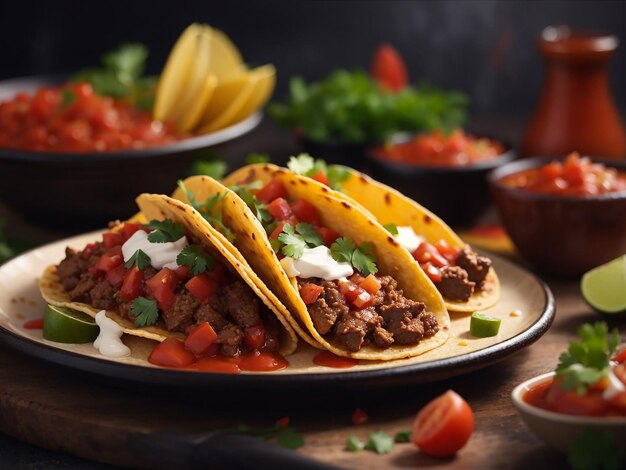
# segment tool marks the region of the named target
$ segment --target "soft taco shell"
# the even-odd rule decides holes
[[[291,313],[292,325],[307,342],[323,347],[338,355],[360,359],[377,360],[391,360],[419,355],[444,344],[449,335],[449,318],[442,297],[409,253],[374,220],[358,206],[336,197],[333,191],[322,185],[312,184],[310,179],[271,165],[256,165],[248,171],[230,176],[224,181],[228,184],[242,184],[258,181],[265,184],[274,179],[282,181],[290,197],[303,199],[312,204],[320,211],[322,223],[343,236],[351,237],[357,244],[372,242],[377,255],[380,274],[393,276],[408,298],[426,303],[427,309],[436,316],[441,330],[434,336],[423,340],[416,346],[392,346],[386,349],[366,346],[357,352],[347,351],[323,338],[315,329],[306,307],[294,285],[295,279],[288,279],[270,244],[265,231],[254,215],[239,197],[233,198],[233,202],[224,204],[223,221],[236,233],[235,245],[262,279],[274,292]],[[195,200],[202,201],[213,194],[227,190],[222,184],[208,177],[196,176],[184,181],[186,188],[194,192]],[[173,195],[185,200],[182,190]]]
[[[280,354],[285,355],[293,353],[297,345],[297,337],[287,320],[265,293],[270,292],[246,262],[233,255],[232,250],[226,247],[230,242],[205,221],[201,215],[191,207],[167,196],[152,194],[142,194],[136,199],[142,215],[147,220],[168,218],[184,225],[186,233],[192,234],[195,242],[202,245],[204,249],[218,260],[228,269],[242,279],[274,314],[283,327],[280,342]],[[49,266],[40,280],[40,290],[44,299],[53,305],[66,307],[83,312],[93,317],[101,310],[84,303],[72,302],[61,284],[56,272],[56,266]],[[146,327],[137,327],[131,322],[108,310],[107,316],[117,322],[127,334],[158,341],[162,341],[169,337],[184,337],[183,333],[176,333],[152,326]]]

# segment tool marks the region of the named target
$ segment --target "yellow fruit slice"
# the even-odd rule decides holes
[[[194,52],[196,48],[196,38],[202,29],[199,25],[194,23],[185,29],[185,30],[178,39],[169,55],[164,68],[160,76],[156,91],[154,108],[153,113],[155,119],[160,120],[166,120],[171,113],[179,97],[180,92],[186,88],[187,82],[189,76],[195,60]]]
[[[203,127],[215,119],[221,114],[226,111],[230,104],[234,102],[237,98],[253,81],[253,77],[249,73],[244,73],[226,79],[218,83],[211,99],[204,111],[201,119],[199,127]]]
[[[207,25],[203,25],[203,29],[208,32],[210,37],[210,52],[211,60],[210,73],[216,75],[219,81],[245,72],[246,68],[240,52],[226,34],[219,30],[211,27]]]
[[[268,101],[274,89],[276,76],[274,65],[265,65],[249,72],[248,74],[251,78],[250,82],[224,112],[220,114],[214,119],[200,128],[200,133],[212,132],[223,128],[229,125],[239,122],[252,114]]]

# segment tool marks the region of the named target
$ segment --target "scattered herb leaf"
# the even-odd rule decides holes
[[[278,432],[276,436],[276,440],[277,444],[283,447],[290,449],[296,449],[304,446],[305,441],[303,437],[299,434],[291,427],[282,427]]]
[[[282,252],[284,255],[298,260],[303,254],[305,248],[307,248],[307,244],[302,236],[295,233],[293,226],[286,224],[283,228],[282,233],[278,236],[278,240],[283,243]]]
[[[376,264],[377,258],[375,253],[373,244],[369,242],[364,243],[358,248],[350,238],[345,237],[341,237],[334,242],[331,246],[331,254],[334,259],[339,262],[348,262],[362,274],[366,276],[378,272]]]
[[[236,185],[230,186],[230,189],[234,191],[246,204],[254,214],[257,219],[263,224],[272,220],[271,216],[267,210],[267,205],[257,199],[255,195],[253,195],[251,191],[256,189],[260,186],[260,182],[256,182],[250,185]]]
[[[213,257],[204,251],[202,247],[198,245],[189,245],[180,252],[176,259],[177,264],[181,266],[190,266],[191,268],[190,272],[192,276],[195,276],[202,273],[207,270],[211,271],[214,267],[215,261]]]
[[[143,270],[151,264],[151,260],[149,256],[142,250],[138,249],[125,264],[125,269],[131,269],[136,262],[138,270]]]
[[[217,204],[226,197],[227,192],[217,193],[211,196],[203,203],[198,202],[193,191],[187,189],[183,181],[179,179],[178,186],[183,192],[188,200],[190,205],[201,214],[203,218],[224,235],[230,242],[234,242],[235,236],[231,229],[225,226],[222,221],[222,216],[221,207]]]
[[[346,443],[346,450],[350,452],[357,452],[362,451],[365,447],[365,443],[364,443],[353,433],[347,438]]]
[[[322,236],[318,233],[312,225],[308,223],[299,223],[295,226],[298,233],[299,233],[310,248],[312,248],[323,245],[324,243]]]
[[[157,243],[176,242],[185,235],[185,230],[182,224],[174,222],[170,219],[165,219],[161,221],[157,220],[152,220],[145,225],[148,228],[153,230],[148,236],[148,240],[152,243]]]
[[[394,446],[394,439],[390,435],[383,431],[377,431],[370,435],[367,443],[364,448],[368,450],[372,450],[378,454],[385,454],[391,452]]]
[[[390,233],[394,236],[396,236],[399,234],[397,225],[393,223],[389,223],[384,225],[384,228]]]
[[[270,162],[270,156],[267,154],[254,152],[254,153],[249,154],[245,159],[246,164],[266,163]]]
[[[394,437],[394,442],[397,443],[405,443],[410,442],[411,438],[411,431],[407,429],[406,429],[396,433]]]
[[[131,311],[135,318],[135,326],[142,327],[152,325],[156,323],[159,316],[157,304],[155,300],[148,299],[142,296],[135,298],[131,304]]]
[[[341,262],[345,262],[352,263],[352,254],[357,248],[354,242],[350,238],[346,237],[339,237],[331,246],[331,255],[336,261]]]
[[[350,178],[350,169],[337,165],[328,165],[323,159],[315,159],[306,153],[302,153],[297,156],[290,157],[287,165],[290,170],[297,174],[305,176],[312,177],[320,172],[324,174],[328,180],[332,189],[341,190],[341,184]]]
[[[315,164],[315,159],[307,153],[302,153],[296,156],[291,156],[286,166],[293,172],[299,175],[307,175],[313,168]]]
[[[590,427],[586,427],[574,442],[569,451],[568,456],[568,462],[573,470],[590,470],[595,469],[616,470],[624,468],[626,464],[626,453],[623,449],[616,445],[615,436],[609,431],[600,431]]]
[[[195,160],[192,164],[188,174],[193,175],[204,175],[208,176],[217,180],[221,180],[227,172],[228,168],[227,163],[221,160]]]

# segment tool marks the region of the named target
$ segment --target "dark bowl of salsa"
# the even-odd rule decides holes
[[[63,85],[63,77],[44,76],[0,81],[0,201],[26,219],[38,225],[61,228],[71,231],[104,226],[109,220],[132,215],[136,208],[134,197],[143,192],[170,194],[175,189],[177,179],[186,176],[192,161],[207,156],[207,149],[247,133],[261,121],[258,113],[235,125],[207,135],[193,136],[178,133],[166,123],[152,120],[150,113],[129,108],[122,103],[94,95],[87,87]]]
[[[593,268],[626,253],[626,161],[579,158],[575,153],[561,159],[545,158],[534,158],[515,161],[495,170],[488,176],[489,185],[502,223],[522,256],[539,271],[560,277],[576,277]]]
[[[515,159],[516,155],[511,146],[487,137],[478,138],[467,134],[460,130],[456,130],[447,135],[437,131],[428,134],[408,135],[397,135],[386,144],[370,148],[367,153],[368,168],[373,177],[397,189],[434,212],[449,224],[455,227],[468,227],[475,223],[489,208],[491,201],[485,177],[491,170]]]

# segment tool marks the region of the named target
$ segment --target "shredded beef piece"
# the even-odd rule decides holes
[[[115,309],[117,303],[114,298],[115,288],[108,283],[105,278],[102,278],[97,280],[94,286],[89,293],[91,300],[89,303],[93,306],[100,309],[110,310]]]
[[[363,346],[365,337],[368,331],[367,323],[359,314],[361,313],[357,311],[349,311],[347,314],[343,315],[341,319],[337,321],[334,328],[334,332],[342,347],[350,351],[356,352]]]
[[[196,323],[208,322],[213,329],[217,332],[221,330],[230,323],[222,314],[209,303],[205,303],[200,306],[196,311],[194,315]]]
[[[435,284],[443,296],[451,300],[467,301],[474,292],[475,283],[468,280],[468,275],[466,271],[460,267],[456,266],[444,266],[441,270],[442,280]]]
[[[69,291],[75,288],[79,282],[81,274],[86,270],[87,261],[81,257],[79,253],[72,249],[67,247],[65,251],[66,256],[64,260],[59,263],[56,271],[65,290]]]
[[[96,282],[94,278],[87,272],[84,272],[80,277],[78,284],[69,292],[70,299],[73,301],[85,303],[89,303],[91,299],[90,294],[91,289],[95,286]]]
[[[315,328],[319,334],[323,335],[329,332],[337,320],[338,317],[348,312],[349,310],[344,297],[339,291],[336,284],[331,281],[325,281],[320,284],[324,287],[324,290],[315,302],[311,304],[307,307]]]
[[[436,334],[439,330],[439,326],[436,318],[433,313],[429,312],[424,312],[419,315],[418,319],[422,322],[424,330],[424,337],[430,337]]]
[[[184,289],[180,289],[175,295],[173,304],[167,311],[161,313],[161,319],[163,320],[168,331],[185,331],[186,327],[190,326],[194,311],[198,305],[198,303],[190,293]]]
[[[220,354],[233,357],[239,355],[240,351],[240,346],[243,336],[243,332],[241,328],[233,324],[229,323],[218,334],[218,341],[220,344]]]
[[[387,348],[393,344],[394,340],[393,335],[388,331],[381,326],[377,326],[372,333],[373,340],[375,345],[380,348]]]
[[[468,275],[468,279],[476,284],[476,290],[480,290],[483,285],[491,266],[491,260],[485,256],[481,256],[475,253],[467,246],[460,252],[460,253],[456,260],[456,265],[466,271]]]
[[[223,289],[222,294],[224,298],[223,305],[228,312],[239,326],[244,327],[252,326],[260,323],[259,309],[260,310],[259,300],[247,285],[239,281],[235,281]]]

